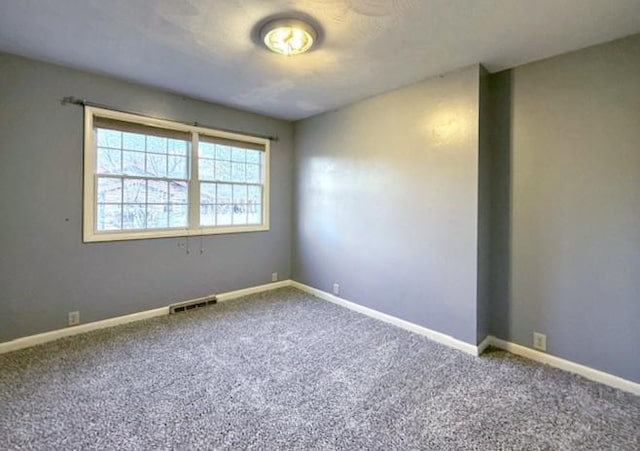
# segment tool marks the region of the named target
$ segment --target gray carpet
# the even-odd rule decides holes
[[[45,345],[0,356],[0,448],[12,450],[206,450],[210,449],[319,450],[640,450],[640,398],[494,349],[478,359],[404,331],[288,288],[224,303],[194,312],[149,320],[60,340]]]

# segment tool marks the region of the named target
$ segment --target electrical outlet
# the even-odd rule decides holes
[[[73,312],[68,312],[68,326],[72,326],[80,324],[80,312],[78,311],[71,311]]]
[[[546,335],[541,333],[534,332],[533,337],[533,347],[538,350],[546,352],[547,348],[546,339]]]
[[[340,285],[338,283],[334,283],[333,286],[333,293],[334,295],[338,295],[340,292]]]
[[[272,282],[274,282],[278,281],[278,274],[277,272],[273,272],[271,278]]]

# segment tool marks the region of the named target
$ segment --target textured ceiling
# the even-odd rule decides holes
[[[640,32],[640,0],[228,0],[0,0],[0,50],[136,81],[194,97],[291,120],[303,118],[470,64],[483,63],[491,72]],[[309,54],[289,58],[269,53],[254,43],[255,26],[266,18],[285,12],[294,12],[313,17],[321,27],[322,45]]]

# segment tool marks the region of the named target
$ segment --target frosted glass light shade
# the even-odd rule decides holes
[[[309,50],[313,45],[317,38],[317,33],[308,23],[295,19],[278,19],[267,23],[263,26],[260,32],[262,40],[267,48],[274,52],[288,56],[300,54]]]

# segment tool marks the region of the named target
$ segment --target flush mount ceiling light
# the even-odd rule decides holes
[[[260,30],[260,37],[267,48],[274,52],[288,56],[300,54],[309,51],[317,39],[317,31],[308,23],[298,19],[277,19],[267,22]]]

